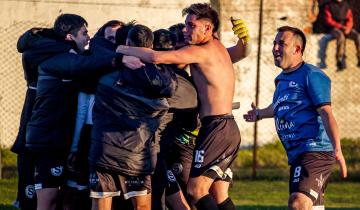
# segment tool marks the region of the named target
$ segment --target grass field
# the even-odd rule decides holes
[[[240,170],[237,170],[234,174],[239,180],[235,181],[230,191],[231,196],[238,209],[245,210],[283,210],[287,209],[288,188],[287,178],[288,174],[288,165],[283,161],[284,155],[282,149],[279,144],[269,145],[260,149],[260,153],[265,157],[259,159],[259,165],[264,164],[268,167],[258,169],[258,180],[254,181],[248,178],[251,177],[251,151],[241,151],[239,160],[244,162],[238,162]],[[326,193],[325,205],[327,210],[334,210],[338,209],[347,210],[360,210],[360,141],[344,141],[349,173],[349,181],[345,182],[338,181],[339,177],[338,170],[333,173],[331,181],[328,186]],[[3,176],[6,179],[0,179],[0,210],[15,210],[12,204],[15,199],[17,189],[16,156],[7,149],[1,150],[3,169]]]
[[[288,185],[286,181],[240,181],[235,182],[231,190],[230,195],[239,209],[266,210],[266,209],[273,210],[287,209]],[[337,209],[360,210],[360,183],[356,182],[335,182],[329,184],[326,193],[326,197],[325,204],[327,209],[333,210]]]
[[[230,194],[234,202],[239,210],[285,210],[286,208],[288,192],[287,194],[288,187],[286,181],[251,181],[247,180],[245,181],[235,181],[232,187]],[[329,210],[343,209],[348,210],[360,210],[360,182],[335,182],[329,184],[328,187],[326,197],[326,209]],[[11,179],[6,179],[0,180],[0,210],[16,210],[11,205],[16,196],[16,178]]]

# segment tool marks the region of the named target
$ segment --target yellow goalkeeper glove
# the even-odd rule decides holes
[[[233,27],[232,29],[235,35],[237,35],[239,39],[241,39],[244,44],[247,44],[250,40],[249,30],[248,29],[244,21],[240,19],[235,19],[232,17],[231,16],[231,20]]]

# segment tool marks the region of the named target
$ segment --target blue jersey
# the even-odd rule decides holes
[[[280,139],[288,155],[288,161],[290,165],[301,153],[315,151],[333,151],[333,146],[325,130],[321,118],[317,112],[317,108],[331,103],[331,81],[321,70],[314,66],[309,64],[304,64],[296,70],[288,73],[283,72],[275,78],[275,82],[276,88],[273,99],[274,115],[276,129]]]

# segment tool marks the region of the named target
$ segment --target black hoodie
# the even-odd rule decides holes
[[[109,51],[98,53],[93,53],[90,55],[80,55],[69,51],[67,52],[57,52],[40,63],[38,67],[38,75],[36,99],[31,118],[27,125],[26,140],[26,148],[32,151],[41,152],[47,152],[56,153],[60,155],[66,155],[70,147],[73,136],[74,126],[76,114],[76,106],[77,102],[78,88],[76,84],[73,80],[85,78],[100,73],[106,73],[112,70],[112,66],[114,65],[114,61],[118,61],[120,56],[114,52]],[[37,45],[35,49],[50,48],[43,45]],[[66,41],[61,41],[61,45],[67,45]],[[75,46],[71,47],[75,52],[76,50]]]
[[[42,62],[51,57],[59,53],[67,52],[74,46],[73,42],[69,42],[61,39],[57,37],[52,29],[42,28],[32,28],[20,36],[17,43],[17,49],[19,53],[22,53],[22,60],[24,75],[27,85],[29,88],[26,93],[20,121],[19,131],[13,146],[12,146],[11,150],[16,153],[19,153],[24,150],[25,146],[25,139],[26,125],[30,119],[34,103],[35,103],[37,81],[38,79],[38,67]]]

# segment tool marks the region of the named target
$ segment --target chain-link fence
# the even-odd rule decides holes
[[[279,26],[290,25],[304,29],[312,25],[307,16],[310,6],[309,1],[298,0],[292,1],[265,1],[261,12],[259,1],[255,0],[248,0],[246,6],[242,0],[225,0],[220,2],[221,18],[223,24],[221,34],[222,40],[231,40],[227,42],[235,43],[236,39],[232,33],[230,23],[225,22],[231,16],[244,18],[247,22],[250,30],[253,45],[251,55],[236,65],[237,79],[235,101],[241,101],[241,109],[233,111],[239,124],[243,138],[243,145],[252,145],[254,133],[252,124],[246,123],[242,120],[242,114],[250,108],[250,103],[255,100],[256,84],[256,76],[260,77],[258,89],[259,99],[258,103],[259,107],[264,107],[271,103],[274,86],[273,80],[280,71],[274,67],[271,50],[274,37]],[[22,107],[26,88],[21,63],[21,56],[16,50],[16,41],[23,32],[32,27],[50,26],[53,19],[45,20],[49,22],[15,22],[6,27],[0,27],[0,73],[0,147],[10,147],[17,134],[21,109]],[[346,49],[347,55],[347,68],[341,72],[336,71],[335,52],[335,41],[330,41],[327,50],[327,68],[323,70],[332,78],[332,97],[334,112],[339,125],[342,137],[360,138],[360,68],[356,66],[356,51],[352,41],[347,41]],[[305,60],[315,65],[318,61],[319,41],[323,35],[307,33],[308,42],[305,52]],[[260,143],[265,143],[273,140],[276,136],[273,120],[264,120],[259,122],[257,131]],[[258,39],[261,39],[259,71],[258,76],[256,72],[257,66],[258,44]],[[262,32],[259,36],[260,16],[262,12]],[[358,13],[354,10],[354,19],[358,20]],[[355,22],[356,26],[360,24]]]
[[[263,1],[262,17],[262,21],[260,21],[260,4],[252,5],[250,8],[238,7],[242,1],[227,1],[223,6],[222,13],[227,16],[243,17],[248,21],[253,45],[252,54],[243,61],[236,65],[238,72],[237,97],[242,103],[242,108],[239,114],[243,114],[250,109],[250,103],[256,99],[256,77],[259,76],[258,97],[258,106],[262,108],[268,106],[272,101],[272,95],[275,88],[274,79],[281,71],[274,66],[272,52],[273,41],[275,37],[277,28],[284,25],[288,25],[297,27],[306,31],[307,43],[304,56],[304,60],[309,63],[316,65],[319,63],[319,41],[323,38],[324,34],[314,34],[308,29],[313,26],[308,16],[308,12],[311,6],[310,1]],[[360,105],[359,94],[360,69],[357,65],[356,49],[353,41],[347,40],[346,46],[347,68],[343,71],[337,71],[335,56],[336,52],[336,41],[332,40],[328,44],[326,52],[327,56],[326,61],[328,67],[323,69],[326,74],[332,79],[332,104],[335,116],[340,129],[341,138],[352,138],[356,139],[360,137],[360,128],[359,124]],[[257,134],[259,144],[271,142],[277,137],[273,120],[263,120],[258,123]],[[241,115],[237,117],[242,132],[242,139],[243,145],[252,145],[254,137],[253,125],[244,122]],[[358,16],[360,15],[358,10],[354,10],[354,27],[359,28],[360,23],[356,22]],[[223,33],[223,39],[228,40],[233,36],[229,28],[228,32]],[[259,69],[258,75],[256,75],[258,49],[260,49]],[[262,27],[261,34],[259,34],[260,22]],[[259,39],[261,39],[260,48],[258,47]],[[359,4],[360,2],[353,1],[353,4]],[[223,26],[227,27],[222,20]]]
[[[21,54],[17,53],[16,46],[18,37],[31,27],[46,27],[50,25],[46,23],[33,22],[29,21],[27,22],[16,22],[8,27],[0,28],[0,45],[2,49],[0,52],[0,104],[0,143],[1,147],[7,147],[11,146],[17,135],[21,111],[23,105],[26,88],[22,67],[21,58]]]

